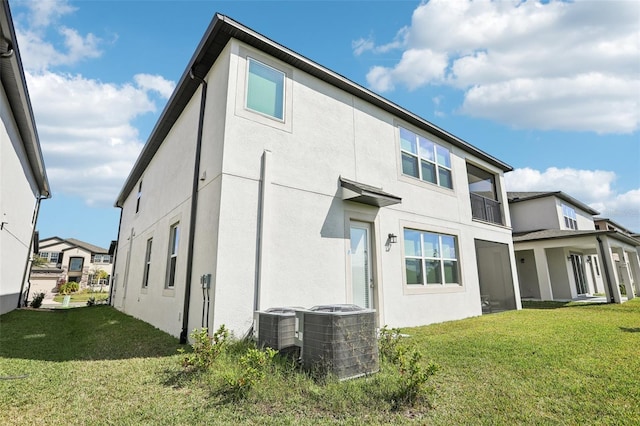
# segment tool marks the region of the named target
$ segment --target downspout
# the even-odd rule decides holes
[[[613,291],[610,274],[609,273],[608,266],[606,258],[603,244],[601,239],[600,236],[596,236],[596,238],[599,244],[600,250],[602,254],[602,260],[605,273],[605,277],[606,279],[610,297],[610,303],[614,303],[615,301],[613,295]]]
[[[37,227],[37,222],[40,208],[41,200],[50,198],[50,194],[43,197],[40,194],[36,200],[36,204],[34,208],[34,216],[32,233],[28,250],[28,255],[25,264],[17,306],[17,308],[21,308],[22,306],[25,281],[29,275],[30,277],[32,263],[31,262],[33,243]],[[28,291],[31,289],[29,287]]]
[[[257,263],[253,307],[253,311],[259,311],[261,304],[261,292],[268,276],[267,269],[269,261],[266,257],[265,243],[267,240],[266,232],[270,229],[267,216],[270,209],[270,205],[271,197],[269,196],[271,184],[270,162],[271,152],[265,149],[262,158],[262,167],[260,187],[259,209],[259,213],[257,234],[258,238],[257,245]]]
[[[122,219],[123,213],[123,206],[117,206],[120,210],[120,215],[117,234],[116,245],[113,260],[112,275],[111,273],[110,283],[108,303],[110,306],[114,306],[113,303],[113,294],[114,286],[116,271],[116,265],[118,252],[119,238],[121,230]]]
[[[189,308],[190,306],[191,284],[193,269],[193,256],[195,237],[198,200],[198,190],[203,129],[206,100],[207,84],[205,80],[195,75],[192,68],[190,71],[190,79],[199,81],[201,85],[201,100],[198,127],[197,136],[191,202],[190,227],[188,238],[188,245],[186,275],[184,302],[182,320],[182,329],[180,335],[180,344],[187,344]]]

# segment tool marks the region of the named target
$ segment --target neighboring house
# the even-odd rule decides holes
[[[611,227],[606,224],[611,222],[593,218],[598,212],[581,202],[562,192],[508,192],[513,231],[513,238],[521,297],[542,300],[568,300],[584,295],[605,293],[608,300],[620,303],[624,292],[629,299],[640,293],[640,264],[636,248],[640,243],[621,227]]]
[[[21,60],[8,2],[4,0],[0,8],[0,187],[0,315],[21,306],[24,301],[23,295],[27,280],[29,266],[34,244],[34,238],[39,208],[41,199],[50,197],[50,190]]]
[[[38,256],[47,261],[42,266],[32,266],[30,278],[30,295],[41,292],[51,293],[60,283],[74,281],[78,283],[81,289],[90,286],[107,288],[112,271],[112,258],[108,250],[73,238],[64,239],[57,237],[52,237],[40,240],[39,245],[40,250]],[[106,272],[106,277],[100,279],[100,271]]]
[[[216,15],[171,97],[115,203],[122,209],[111,301],[115,307],[185,340],[188,332],[197,327],[226,325],[238,335],[249,331],[254,311],[273,307],[349,303],[375,309],[379,325],[412,326],[469,317],[491,311],[520,308],[503,174],[511,167],[397,105],[224,16]]]

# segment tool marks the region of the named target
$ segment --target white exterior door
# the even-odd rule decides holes
[[[370,234],[371,228],[368,223],[358,222],[351,222],[350,233],[350,250],[352,291],[353,303],[364,308],[373,308],[372,294],[373,286],[373,280],[371,266],[371,255]]]

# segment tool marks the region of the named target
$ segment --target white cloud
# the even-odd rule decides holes
[[[361,38],[352,42],[352,47],[356,56],[358,56],[365,52],[374,48],[375,44],[373,40],[371,39],[367,39]]]
[[[138,74],[133,77],[137,85],[144,90],[151,90],[156,92],[160,94],[163,98],[168,99],[171,95],[175,87],[175,82],[166,79],[161,76],[157,75],[143,74]]]
[[[628,1],[590,2],[572,2],[552,1],[545,3],[530,0],[504,1],[432,0],[418,6],[413,14],[411,25],[401,29],[391,43],[376,47],[371,38],[354,45],[354,52],[361,54],[367,51],[380,54],[392,49],[403,49],[401,59],[392,67],[373,66],[367,75],[367,81],[374,90],[389,91],[402,84],[411,90],[430,84],[445,84],[465,92],[465,98],[461,111],[468,115],[492,119],[518,127],[587,131],[602,133],[632,133],[640,128],[640,76],[637,71],[640,54],[640,28],[637,21],[640,10],[640,3]]]
[[[148,95],[148,89],[129,84],[119,85],[88,79],[78,75],[67,75],[46,72],[39,74],[26,74],[48,174],[54,191],[81,197],[90,205],[110,205],[115,199],[143,145],[137,130],[131,123],[137,116],[157,110],[155,105]]]
[[[27,2],[28,12],[24,17],[26,26],[15,25],[19,28],[18,40],[48,176],[54,192],[80,197],[90,206],[111,206],[144,144],[132,122],[140,116],[158,111],[152,91],[164,98],[169,98],[176,84],[160,76],[140,73],[134,76],[132,81],[118,84],[85,77],[81,74],[63,73],[55,70],[59,66],[69,66],[101,56],[101,39],[90,33],[82,36],[76,29],[59,24],[60,18],[76,10],[63,1]]]
[[[76,30],[58,23],[61,17],[74,12],[76,8],[70,6],[66,0],[39,0],[23,3],[27,6],[26,26],[21,21],[16,22],[16,31],[18,36],[20,52],[24,67],[31,71],[42,71],[61,65],[74,65],[83,60],[101,56],[102,52],[99,46],[102,40],[91,33],[82,35]],[[56,46],[51,40],[57,40]]]
[[[34,28],[47,27],[54,21],[63,16],[73,12],[77,9],[69,4],[67,0],[38,0],[36,1],[27,1],[24,3],[30,12],[30,26]]]
[[[584,170],[568,168],[558,168],[552,167],[541,171],[530,168],[521,168],[505,174],[506,187],[508,191],[561,191],[575,198],[600,212],[600,216],[609,218],[631,230],[640,231],[640,188],[623,193],[618,192],[613,188],[617,177],[614,172],[601,170]]]

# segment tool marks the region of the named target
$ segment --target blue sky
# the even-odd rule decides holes
[[[59,236],[83,240],[106,248],[116,236],[120,212],[112,205],[138,154],[215,12],[223,13],[279,43],[376,92],[513,166],[515,170],[506,175],[507,190],[563,190],[626,227],[640,232],[640,3],[633,1],[536,2],[400,1],[122,1],[9,0],[53,196],[43,202],[38,225],[41,237]]]

